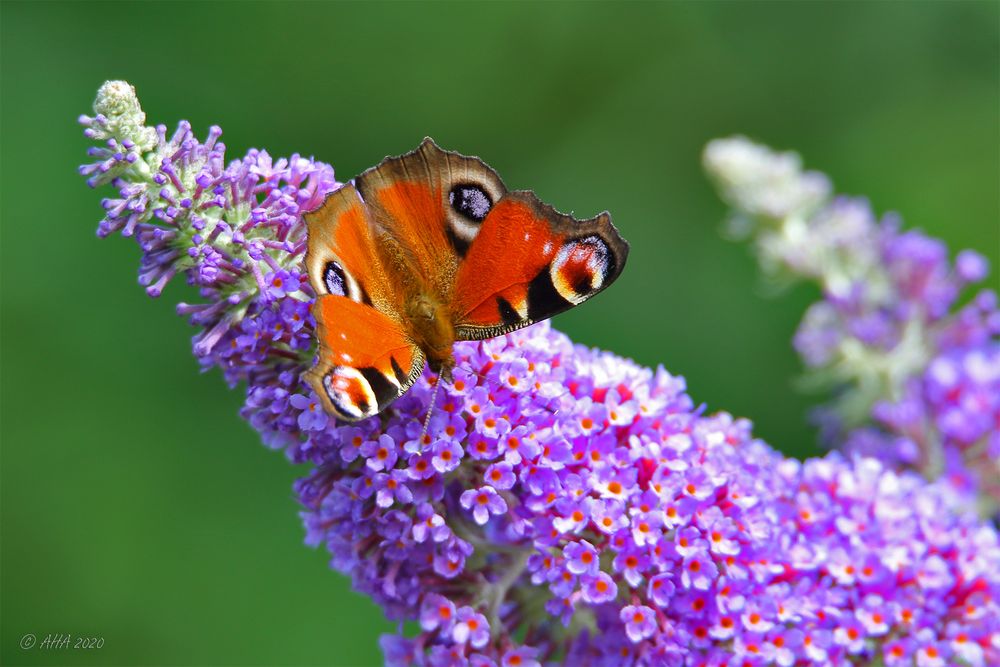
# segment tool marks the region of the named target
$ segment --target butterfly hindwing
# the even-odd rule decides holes
[[[578,220],[540,202],[532,192],[516,191],[509,193],[494,205],[486,217],[456,276],[454,304],[456,334],[461,340],[489,338],[553,316],[583,302],[607,287],[622,272],[628,253],[628,244],[621,238],[606,212],[588,220]]]
[[[368,211],[353,186],[347,185],[329,196],[320,209],[307,215],[308,247],[306,262],[311,284],[317,296],[312,309],[317,328],[318,362],[306,375],[327,411],[342,419],[352,421],[374,415],[409,388],[423,370],[424,356],[408,337],[400,313],[400,300],[386,276],[376,244]]]
[[[323,402],[326,410],[345,420],[354,421],[375,415],[403,393],[416,381],[424,368],[424,357],[420,350],[410,342],[398,324],[374,308],[343,296],[329,294],[317,298],[313,310],[316,321],[320,352],[318,362],[305,376]]]

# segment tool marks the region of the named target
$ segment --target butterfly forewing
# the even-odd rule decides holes
[[[508,194],[495,205],[485,220],[456,277],[454,310],[456,331],[461,339],[489,338],[553,316],[583,302],[604,289],[617,278],[623,268],[628,252],[628,244],[621,238],[606,212],[583,222],[560,213],[539,201],[532,192],[516,191]]]
[[[389,260],[404,264],[403,268],[421,278],[439,299],[451,299],[458,265],[477,235],[483,219],[494,203],[507,192],[498,175],[480,160],[440,149],[432,140],[426,139],[416,150],[402,156],[385,160],[356,178],[356,185],[368,208]]]

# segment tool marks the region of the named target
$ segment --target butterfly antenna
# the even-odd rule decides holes
[[[432,391],[431,401],[427,413],[425,417],[419,442],[422,444],[428,432],[431,418],[433,414],[442,379],[439,374],[434,384],[434,388]]]

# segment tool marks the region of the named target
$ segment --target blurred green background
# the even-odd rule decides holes
[[[794,391],[799,364],[788,343],[803,309],[817,294],[804,286],[774,300],[763,295],[748,249],[719,238],[724,209],[700,171],[699,152],[709,138],[739,132],[803,154],[808,165],[829,172],[841,192],[868,195],[878,210],[898,209],[909,224],[1000,261],[997,3],[750,4],[620,4],[2,3],[2,15],[2,396],[2,631],[0,658],[4,664],[375,665],[381,661],[375,638],[391,628],[378,609],[327,568],[325,553],[305,548],[290,485],[303,472],[263,446],[237,415],[240,392],[227,390],[217,373],[200,375],[188,348],[191,331],[172,306],[191,292],[178,283],[156,302],[134,284],[139,253],[131,240],[94,238],[103,193],[90,191],[74,171],[88,145],[75,122],[106,78],[132,81],[153,124],[190,119],[201,137],[214,122],[222,125],[232,158],[254,145],[278,155],[299,151],[333,163],[342,180],[430,135],[445,147],[483,156],[513,188],[530,188],[557,207],[586,217],[607,208],[633,248],[628,268],[611,291],[555,321],[575,338],[687,376],[694,399],[755,419],[757,433],[788,453],[805,457],[818,451],[804,415],[814,399]],[[17,644],[25,633],[103,636],[100,651],[22,651]]]

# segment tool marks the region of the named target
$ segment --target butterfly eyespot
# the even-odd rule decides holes
[[[330,259],[323,264],[322,275],[322,285],[330,295],[347,297],[360,303],[370,303],[368,295],[349,272],[345,269],[340,262]]]
[[[346,418],[352,420],[356,420],[371,416],[377,413],[379,408],[375,393],[370,383],[358,369],[345,366],[335,366],[323,378],[322,385],[335,410]]]
[[[323,274],[324,283],[329,293],[333,295],[342,296],[346,296],[348,292],[347,277],[342,267],[337,262],[331,261],[326,263]]]
[[[610,271],[611,257],[607,244],[597,236],[590,236],[568,242],[559,250],[550,267],[550,275],[553,285],[561,297],[574,305],[583,301],[592,293],[600,289]]]
[[[470,184],[460,184],[453,187],[449,194],[449,202],[455,212],[477,223],[482,222],[492,207],[493,203],[488,193],[481,187]]]

